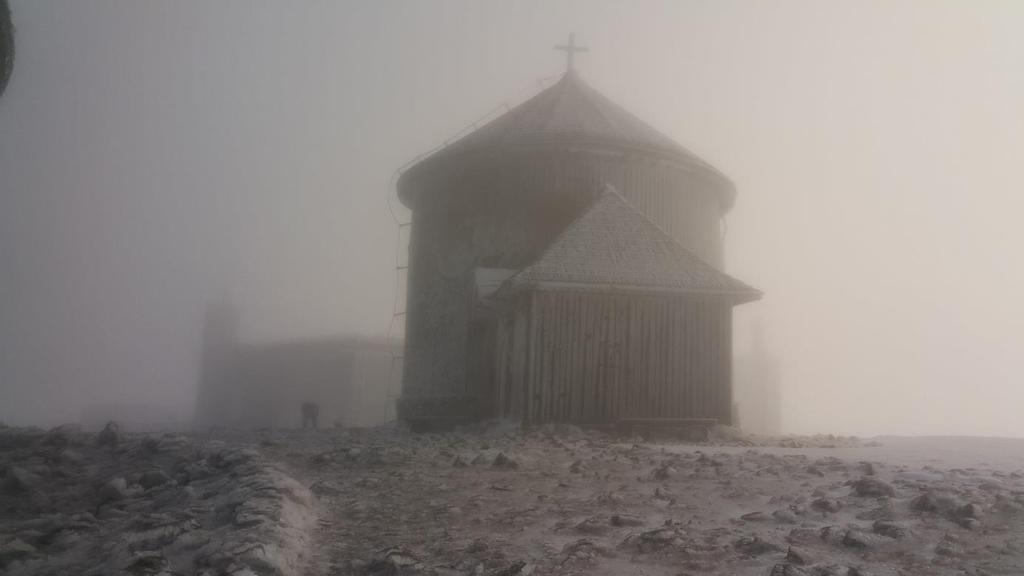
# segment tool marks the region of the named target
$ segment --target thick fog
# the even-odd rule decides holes
[[[754,323],[781,367],[783,430],[790,432],[1023,435],[1024,325],[1023,174],[1019,169],[1024,142],[1024,5],[1016,2],[478,2],[64,1],[12,0],[18,51],[13,77],[0,105],[0,420],[12,424],[71,421],[102,405],[154,405],[166,408],[169,419],[189,419],[195,394],[203,314],[209,302],[227,298],[235,305],[246,339],[269,340],[330,334],[385,334],[392,318],[398,233],[387,206],[395,170],[500,105],[521,102],[563,71],[563,55],[551,49],[571,32],[591,50],[576,61],[587,82],[728,174],[739,188],[736,206],[727,219],[727,271],[765,291],[763,300],[736,309],[736,352],[746,353]]]

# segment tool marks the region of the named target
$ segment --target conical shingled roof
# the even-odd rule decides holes
[[[555,143],[567,143],[633,150],[674,161],[703,170],[732,185],[726,176],[694,154],[644,122],[585,83],[575,71],[570,70],[556,83],[487,124],[419,162],[410,172],[468,152],[498,148]]]
[[[750,286],[721,272],[682,246],[636,209],[610,185],[592,206],[562,232],[535,261],[509,278],[500,292],[505,294],[538,285],[572,288],[672,293],[717,294],[727,296],[739,303],[760,299],[761,293]]]

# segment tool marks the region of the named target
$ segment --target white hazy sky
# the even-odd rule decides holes
[[[391,318],[397,233],[385,205],[393,170],[503,102],[518,103],[563,68],[562,55],[550,49],[571,31],[592,50],[578,61],[586,81],[732,176],[740,193],[729,219],[728,270],[767,293],[737,312],[737,350],[746,348],[745,327],[758,318],[783,368],[783,425],[792,432],[1024,435],[1024,301],[1023,230],[1024,205],[1024,3],[919,1],[485,2],[357,2],[12,0],[18,50],[14,77],[0,105],[0,419],[12,423],[69,421],[91,403],[158,403],[191,410],[203,305],[222,295],[237,301],[247,336],[266,339],[343,332],[384,333]]]

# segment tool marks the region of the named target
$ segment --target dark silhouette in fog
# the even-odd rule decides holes
[[[195,408],[196,424],[202,427],[227,426],[250,428],[274,427],[293,428],[322,422],[350,426],[365,426],[383,423],[391,417],[393,399],[400,373],[392,372],[392,359],[401,343],[388,344],[383,338],[347,336],[332,336],[264,342],[244,342],[238,332],[238,318],[233,306],[224,300],[209,306],[203,331],[202,365]],[[392,377],[396,385],[388,385]]]
[[[749,335],[749,345],[741,352],[737,354],[734,360],[734,378],[736,394],[740,400],[737,406],[738,426],[746,431],[763,434],[780,434],[783,430],[782,411],[782,384],[783,380],[778,360],[765,340],[766,336],[761,322],[755,320]]]
[[[308,427],[315,430],[318,429],[318,425],[319,407],[317,403],[311,402],[304,402],[301,407],[302,427],[304,429]]]
[[[15,33],[10,7],[7,0],[0,0],[0,97],[5,91],[13,70],[15,51],[14,37]]]

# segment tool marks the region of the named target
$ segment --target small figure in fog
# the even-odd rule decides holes
[[[318,429],[318,419],[319,407],[317,403],[311,402],[304,402],[301,407],[302,417],[302,425],[303,429],[307,428],[307,422],[313,430]]]

